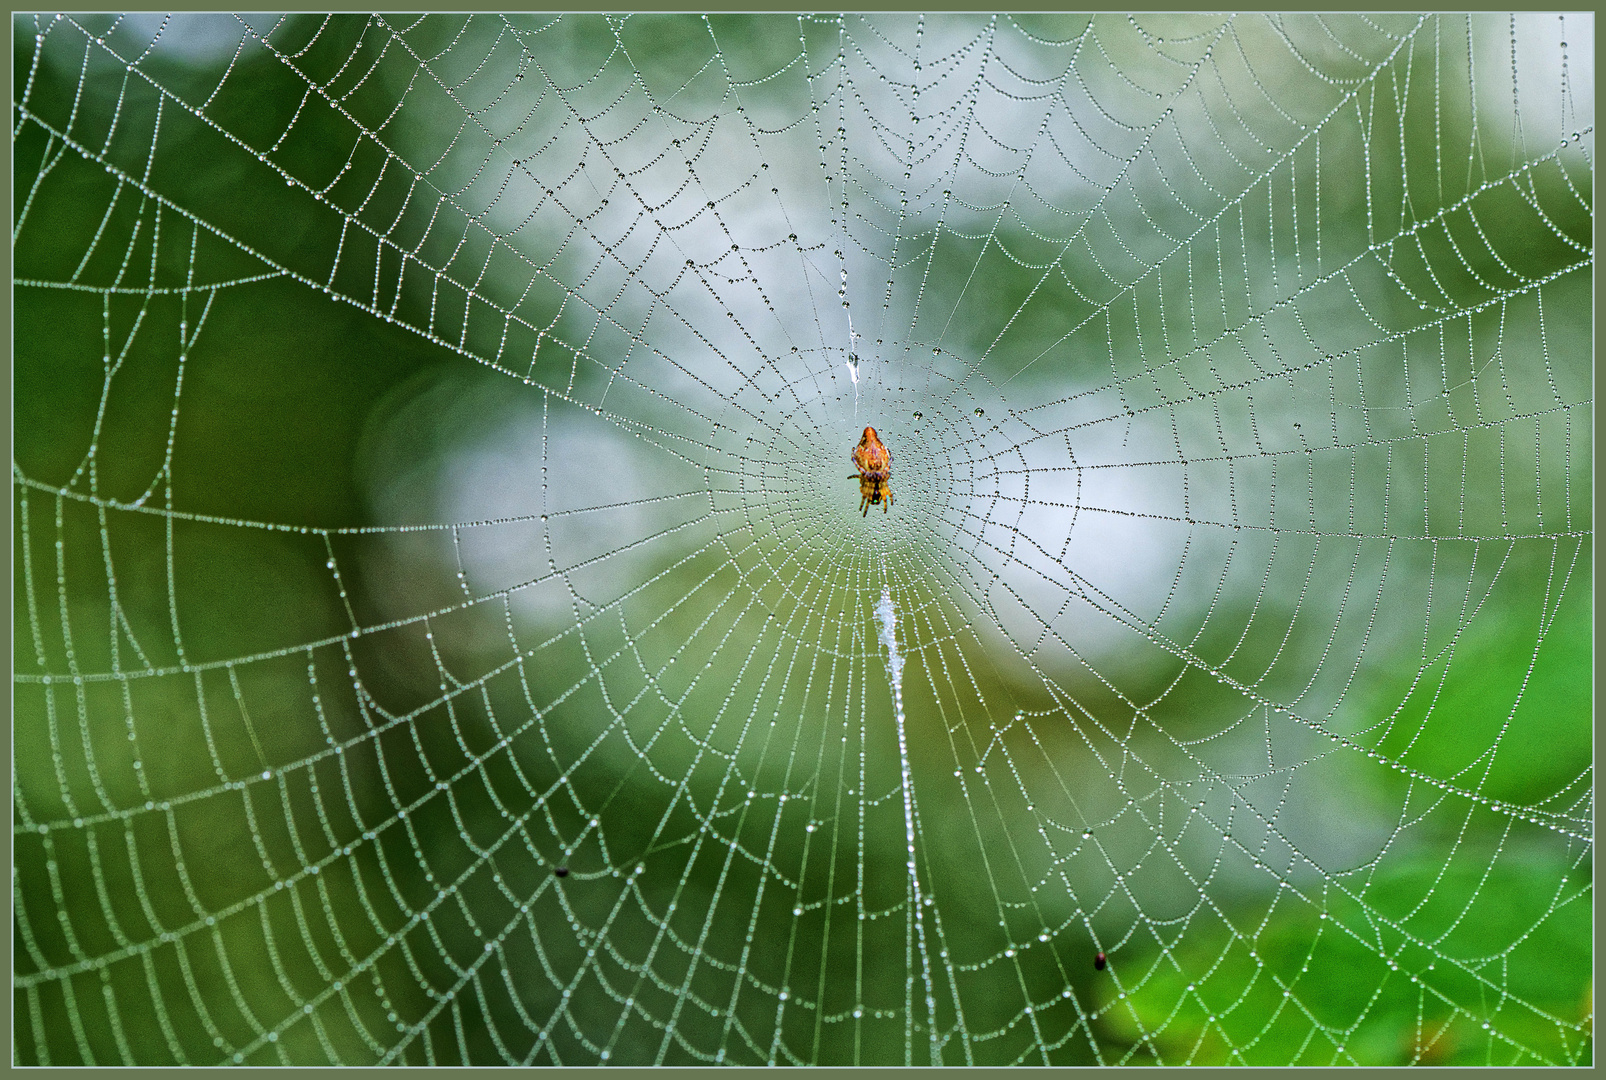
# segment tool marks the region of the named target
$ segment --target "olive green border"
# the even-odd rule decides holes
[[[633,4],[629,10],[679,12],[696,11],[719,12],[778,12],[799,10],[799,6],[758,5],[751,3],[725,3],[715,2],[693,7],[680,3],[649,3]],[[856,10],[882,12],[914,12],[925,11],[964,12],[985,11],[972,3],[938,2],[919,4],[896,0],[883,0],[874,7]],[[856,1069],[827,1067],[809,1071],[811,1076],[911,1075],[937,1071],[929,1068],[898,1069],[869,1067]],[[693,1068],[656,1068],[612,1067],[609,1074],[649,1076],[687,1080],[704,1075],[708,1070]],[[1338,10],[1377,12],[1410,10],[1398,7],[1364,6],[1346,9],[1311,7],[1304,8],[1259,3],[1234,5],[1233,10],[1253,11]],[[560,6],[532,4],[506,5],[505,10],[598,12],[621,10],[616,6],[587,3],[571,3]],[[1061,11],[1110,11],[1108,6],[1068,6],[1061,4],[1017,0],[1009,6],[1010,10],[1028,12]],[[1021,1067],[1011,1069],[978,1067],[966,1071],[973,1073],[1007,1075],[1014,1077],[1064,1073],[1065,1069]],[[1442,10],[1507,11],[1517,9],[1513,4],[1496,4],[1475,0],[1470,4]],[[1161,12],[1199,10],[1180,8],[1172,4],[1130,4],[1124,9],[1136,12]],[[1356,1068],[1299,1070],[1304,1073],[1330,1073],[1351,1076],[1394,1070]],[[427,11],[444,9],[441,4],[402,3],[391,6],[388,10]],[[1275,1073],[1283,1070],[1268,1068],[1231,1069],[1232,1076],[1249,1076]],[[0,1026],[5,1031],[7,1045],[11,1043],[12,1010],[8,1008],[0,1016]],[[205,5],[186,4],[181,2],[171,8],[186,11],[209,11],[218,9]],[[82,1074],[83,1070],[29,1069],[32,1074]],[[1595,277],[1596,311],[1601,307],[1603,282],[1598,272]],[[1601,476],[1602,453],[1598,442],[1595,447],[1594,476]],[[348,1067],[338,1070],[343,1076],[357,1072],[380,1074],[382,1070]],[[1595,634],[1596,671],[1601,668],[1602,644],[1600,636]],[[2,256],[8,281],[11,268],[11,249],[7,244]],[[289,9],[307,11],[330,10],[361,10],[289,5]],[[8,349],[8,361],[5,369],[9,396],[12,378],[12,354]],[[9,407],[2,422],[9,444],[11,432],[11,411]],[[8,542],[14,543],[14,525],[10,520],[13,505],[8,501]],[[11,322],[11,294],[7,293],[3,301],[7,322]],[[11,711],[8,707],[6,711],[5,730],[9,747],[11,732]],[[10,174],[11,142],[7,140],[2,151]],[[1597,611],[1599,606],[1600,580],[1597,573],[1593,578]],[[243,1070],[265,1076],[286,1071],[265,1069]],[[1555,8],[1558,13],[1587,12],[1589,8]],[[214,1071],[203,1067],[186,1070],[189,1074]],[[1598,735],[1600,715],[1597,701],[1594,719]],[[1600,940],[1599,924],[1600,910],[1597,905],[1596,941]],[[7,574],[7,587],[9,593],[14,583],[13,575]],[[436,1070],[469,1073],[468,1069],[445,1068]],[[10,685],[8,680],[5,691],[9,701]],[[503,10],[499,8],[477,8],[484,11]],[[1596,565],[1592,543],[1592,568]],[[156,1070],[137,1069],[133,1072],[152,1072]],[[1227,1074],[1229,1070],[1206,1070]],[[1597,377],[1599,354],[1595,357]],[[8,635],[13,624],[8,620]],[[8,833],[8,855],[11,841]],[[14,658],[14,649],[7,652]],[[1598,754],[1599,741],[1597,737],[1596,748]],[[755,1069],[738,1071],[762,1071]]]

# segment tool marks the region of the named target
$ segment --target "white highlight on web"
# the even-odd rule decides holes
[[[874,610],[879,626],[879,639],[887,653],[886,665],[893,695],[899,750],[906,835],[907,870],[910,886],[914,920],[926,993],[927,1029],[934,1061],[940,1060],[940,1048],[935,1021],[936,1002],[925,932],[926,905],[917,870],[915,835],[915,813],[912,777],[908,753],[902,686],[904,659],[897,641],[897,612],[888,586],[883,586],[880,600]]]

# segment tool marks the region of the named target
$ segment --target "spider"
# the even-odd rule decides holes
[[[892,455],[889,449],[882,443],[873,427],[867,426],[856,448],[852,451],[851,461],[859,471],[848,478],[860,480],[861,504],[861,516],[867,515],[869,506],[881,504],[884,514],[893,502],[893,494],[889,485]]]

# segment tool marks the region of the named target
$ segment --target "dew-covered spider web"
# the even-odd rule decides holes
[[[1592,520],[1593,30],[1592,16],[535,16],[14,16],[14,1061],[33,1064],[1586,1063],[1592,1061]],[[891,503],[862,508],[850,451],[872,425],[892,453]]]

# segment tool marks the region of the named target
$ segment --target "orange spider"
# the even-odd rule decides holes
[[[889,449],[882,443],[873,427],[867,426],[856,448],[852,451],[851,461],[859,471],[848,478],[860,480],[861,502],[861,516],[867,515],[869,505],[881,504],[884,514],[893,502],[893,494],[889,485],[892,455]]]

